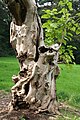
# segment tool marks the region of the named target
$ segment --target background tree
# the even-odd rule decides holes
[[[12,51],[10,44],[9,43],[9,26],[11,19],[10,14],[6,6],[2,2],[6,1],[5,0],[1,0],[0,9],[1,12],[0,13],[2,17],[0,21],[1,23],[0,25],[4,24],[2,25],[6,28],[4,32],[4,30],[0,30],[2,31],[0,35],[1,35],[0,44],[0,52],[1,50],[0,55],[1,56],[14,55],[13,49]],[[41,10],[46,9],[58,8],[58,2],[61,0],[53,0],[55,1],[51,0],[36,0],[38,8],[38,12],[40,16],[42,16],[44,12]],[[80,56],[80,41],[79,43],[80,36],[79,34],[75,34],[75,31],[72,39],[72,41],[68,41],[68,43],[66,40],[67,43],[71,45],[76,47],[78,49],[74,50],[72,49],[74,57],[75,57],[75,60],[73,60],[74,62],[79,63],[80,63],[80,58],[79,60]],[[77,1],[73,0],[72,2],[72,6],[73,10],[71,14],[73,15],[71,16],[76,16],[76,14],[80,12],[80,1],[78,0]],[[79,20],[76,22],[80,23],[80,17],[78,14],[77,19]],[[45,19],[42,19],[42,23],[46,22],[45,21]],[[6,51],[3,51],[3,47],[5,50]],[[4,29],[2,26],[0,27],[3,29]],[[5,42],[5,43],[3,42],[4,40]],[[3,20],[5,19],[6,21]],[[4,11],[4,15],[3,13]],[[10,47],[10,51],[9,49]]]
[[[75,19],[77,19],[77,22],[79,26],[78,25],[78,30],[76,34],[74,32],[73,41],[72,39],[71,44],[75,46],[77,49],[75,50],[73,50],[74,55],[75,59],[75,62],[79,64],[80,64],[80,28],[79,30],[80,22],[80,1],[79,0],[75,1],[75,0],[73,2],[73,10],[74,8],[73,12],[73,16],[76,15]]]
[[[8,10],[8,9],[4,3],[0,1],[0,17],[1,15],[0,20],[0,56],[5,56],[14,54],[13,53],[13,51],[9,42],[9,35],[10,37],[9,32],[9,27],[11,19],[10,14]]]
[[[62,45],[60,53],[60,59],[67,62],[67,63],[72,62],[72,59],[74,59],[73,52],[73,50],[76,51],[74,50],[76,46],[75,44],[73,48],[73,45],[71,41],[75,40],[73,39],[75,36],[76,40],[78,35],[78,38],[80,33],[79,27],[78,27],[80,23],[79,22],[80,17],[78,11],[77,12],[73,12],[76,10],[73,9],[73,5],[71,1],[65,0],[59,0],[61,1],[57,4],[59,5],[55,7],[57,8],[53,8],[52,10],[45,10],[45,14],[41,17],[47,20],[46,21],[43,25],[43,28],[45,28],[45,41],[47,45],[49,45],[53,43],[58,42],[62,43]]]

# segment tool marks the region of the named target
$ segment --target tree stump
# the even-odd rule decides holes
[[[12,94],[12,100],[9,106],[10,108],[10,110],[15,109],[19,109],[28,107],[29,108],[34,110],[35,111],[40,112],[47,111],[51,112],[56,113],[57,109],[56,98],[56,79],[60,71],[57,63],[58,61],[58,52],[61,45],[57,44],[50,46],[49,47],[45,46],[43,39],[43,30],[41,26],[41,21],[38,15],[35,0],[10,0],[12,1],[7,0],[7,3],[11,13],[12,13],[13,17],[13,19],[10,26],[10,42],[16,53],[16,56],[19,61],[20,65],[20,71],[18,75],[17,76],[13,75],[12,80],[13,80],[15,84],[12,88],[11,90]]]

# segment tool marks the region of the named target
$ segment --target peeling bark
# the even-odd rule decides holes
[[[19,61],[20,65],[20,71],[18,75],[18,76],[13,75],[12,80],[13,80],[15,84],[12,88],[11,90],[12,94],[12,100],[9,106],[10,108],[10,110],[15,109],[28,107],[35,110],[35,111],[42,112],[47,110],[47,111],[55,113],[57,109],[56,98],[56,79],[60,71],[57,63],[58,61],[58,52],[61,45],[57,44],[55,44],[49,47],[45,46],[43,39],[43,30],[41,26],[41,21],[37,13],[37,8],[35,2],[35,0],[10,0],[12,1],[7,0],[9,8],[14,18],[10,26],[10,42],[15,50],[17,54],[16,56]],[[22,18],[22,13],[24,10],[24,15]]]

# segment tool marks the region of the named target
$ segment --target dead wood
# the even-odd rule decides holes
[[[15,50],[16,52],[16,56],[19,61],[20,65],[20,71],[17,77],[15,74],[12,78],[15,83],[11,90],[12,94],[12,100],[9,106],[11,110],[14,109],[29,107],[29,108],[39,112],[47,111],[55,113],[58,109],[58,108],[56,100],[56,79],[60,71],[57,63],[58,61],[59,49],[61,45],[57,44],[50,46],[49,47],[45,46],[43,39],[43,30],[41,26],[41,21],[39,15],[38,17],[37,9],[36,5],[35,0],[21,0],[15,1],[17,0],[10,0],[12,1],[7,0],[8,4],[8,6],[13,16],[13,19],[10,26],[10,42]],[[21,12],[24,12],[24,15],[22,15],[23,13]]]

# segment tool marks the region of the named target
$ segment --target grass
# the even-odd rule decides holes
[[[80,65],[69,65],[71,66],[63,65],[61,63],[60,67],[61,69],[61,73],[57,80],[57,92],[58,100],[63,101],[67,101],[70,105],[75,106],[79,108],[80,108]]]
[[[14,74],[14,75],[18,73],[19,69],[18,63],[16,59],[14,58],[16,57],[0,57],[0,90],[10,91],[10,90],[13,85],[13,83],[11,79],[13,74]]]
[[[59,111],[62,113],[63,113],[63,118],[62,116],[58,117],[58,119],[56,120],[80,120],[80,117],[77,115],[69,111],[63,110]]]
[[[80,65],[72,65],[68,66],[63,64],[60,64],[61,72],[61,73],[58,78],[57,81],[57,92],[58,100],[61,101],[67,101],[70,105],[75,106],[79,108],[80,108]],[[12,75],[14,74],[14,75],[18,73],[19,69],[19,65],[18,62],[15,57],[0,57],[0,90],[10,91],[10,90],[13,85],[13,83],[11,79]]]

